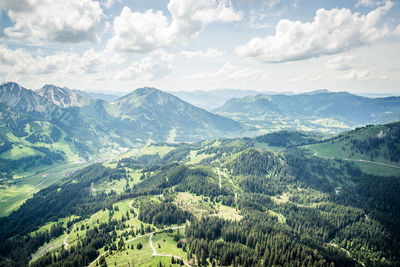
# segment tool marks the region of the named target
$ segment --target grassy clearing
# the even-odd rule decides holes
[[[58,223],[62,223],[65,228],[67,226],[67,222],[71,220],[71,221],[80,217],[76,216],[69,216],[71,217],[62,218],[58,220],[53,222],[49,222],[41,227],[35,231],[31,232],[30,235],[33,235],[39,232],[41,232],[50,231],[52,226],[58,224]]]
[[[63,178],[73,172],[88,165],[88,163],[70,163],[66,164],[58,165],[55,166],[32,173],[28,176],[20,178],[14,183],[11,185],[2,185],[0,188],[0,217],[6,216],[16,209],[21,205],[36,192],[42,189],[47,187],[57,181]]]
[[[152,238],[152,240],[153,246],[158,254],[167,255],[172,255],[179,256],[182,258],[186,258],[187,253],[181,248],[177,248],[177,246],[178,242],[174,241],[174,235],[176,235],[178,231],[179,230],[174,230],[170,232],[168,232],[168,231],[160,233],[154,234]],[[184,229],[179,229],[180,239],[184,238]]]
[[[206,154],[200,153],[202,154],[197,154],[198,151],[194,150],[192,150],[191,152],[190,150],[189,162],[187,163],[192,164],[197,164],[201,162],[202,160],[215,156],[215,153],[210,154]]]
[[[106,257],[106,261],[108,266],[127,266],[129,262],[132,266],[142,266],[149,263],[151,261],[153,252],[150,246],[149,240],[150,236],[144,236],[128,243],[124,246],[129,249],[122,251],[114,252]],[[137,247],[137,243],[141,243],[143,247],[139,250]]]
[[[396,168],[387,166],[384,166],[367,162],[355,162],[355,163],[363,172],[374,175],[392,176],[396,176],[400,177],[400,168]]]
[[[367,155],[358,153],[347,148],[348,144],[340,144],[345,141],[340,141],[333,144],[329,142],[311,145],[304,146],[303,148],[309,151],[310,154],[324,158],[337,159],[342,159],[350,161],[355,163],[363,172],[375,175],[381,175],[388,176],[392,175],[399,176],[400,174],[400,164],[397,162],[388,161],[381,156],[383,153],[378,157],[373,159],[373,161],[369,162],[371,158]],[[395,166],[395,167],[386,166],[373,163],[374,162],[380,163],[387,164]],[[360,159],[366,161],[359,161]]]
[[[280,204],[287,203],[289,200],[290,194],[288,192],[284,192],[280,195],[275,196],[271,196],[271,198],[275,203]]]
[[[280,152],[286,149],[283,147],[277,147],[269,146],[268,144],[264,143],[257,142],[254,144],[254,148],[262,152],[265,151],[276,152]]]
[[[19,159],[31,156],[42,155],[44,155],[43,154],[33,149],[33,148],[20,145],[12,145],[12,149],[9,150],[1,154],[0,157],[4,159],[18,160]]]
[[[286,223],[286,217],[285,217],[281,214],[271,210],[266,211],[272,216],[276,218],[277,218],[278,222],[281,223]]]
[[[54,239],[53,239],[48,243],[47,243],[40,247],[39,248],[32,256],[31,262],[35,261],[36,260],[47,252],[61,248],[63,241],[67,235],[66,233],[62,235]]]
[[[138,157],[144,155],[152,155],[159,154],[161,158],[162,157],[172,150],[176,149],[175,148],[167,145],[160,146],[152,145],[146,145],[146,146],[139,148],[133,149],[119,156],[118,159],[121,159],[131,157]]]
[[[239,220],[243,217],[239,213],[237,209],[227,206],[223,205],[220,203],[214,203],[209,200],[209,198],[200,196],[196,196],[190,193],[186,192],[179,192],[176,196],[175,201],[176,205],[183,210],[191,212],[194,216],[199,217],[211,215],[211,216],[215,216],[229,220]]]
[[[132,241],[126,243],[124,251],[113,252],[106,257],[107,266],[156,266],[160,262],[166,266],[180,266],[176,264],[171,264],[171,257],[157,256],[153,256],[153,251],[150,246],[150,236],[148,235],[146,236],[140,237]],[[136,248],[139,243],[141,243],[143,247],[140,249]],[[153,238],[153,246],[154,244],[154,237]]]

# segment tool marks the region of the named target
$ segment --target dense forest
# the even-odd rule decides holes
[[[315,157],[292,145],[314,143],[316,139],[298,134],[293,141],[287,139],[294,135],[283,132],[274,144],[269,141],[271,137],[261,136],[257,142],[264,140],[270,145],[285,146],[287,150],[278,153],[253,148],[254,139],[220,139],[217,144],[208,142],[191,145],[173,145],[168,153],[140,155],[120,160],[113,165],[95,164],[78,171],[71,176],[37,193],[9,216],[0,219],[0,266],[25,266],[29,264],[32,255],[43,245],[67,233],[76,232],[75,226],[81,224],[82,234],[76,242],[67,249],[63,245],[57,249],[48,251],[31,263],[30,266],[86,266],[98,259],[97,263],[106,266],[107,257],[119,253],[143,249],[143,244],[129,245],[128,240],[143,236],[149,236],[173,226],[185,228],[185,239],[175,235],[176,246],[186,252],[184,260],[192,265],[203,266],[400,266],[400,177],[378,176],[364,173],[353,162]],[[232,219],[213,216],[216,211],[211,210],[210,216],[199,216],[194,209],[185,209],[178,197],[188,194],[208,208],[223,207],[240,215]],[[115,218],[114,214],[120,212],[117,204],[127,200],[138,205],[123,212],[121,217]],[[107,221],[98,221],[94,226],[84,222],[100,213],[108,215]],[[69,218],[65,224],[55,223],[48,230],[35,231],[47,223],[57,222],[63,218]],[[123,185],[120,190],[100,190],[102,184],[114,187],[119,183]],[[141,225],[127,226],[136,216]],[[202,158],[195,164],[189,162],[199,154]],[[133,173],[137,173],[137,181],[133,183]]]

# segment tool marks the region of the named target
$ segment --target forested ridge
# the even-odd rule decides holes
[[[115,255],[124,252],[141,251],[146,245],[141,242],[131,246],[130,240],[147,237],[174,227],[186,230],[174,236],[175,246],[183,251],[188,265],[204,266],[400,266],[400,178],[393,176],[378,176],[365,173],[351,162],[335,159],[318,158],[295,146],[318,142],[313,136],[283,132],[281,137],[276,133],[277,143],[271,144],[271,136],[254,139],[223,139],[190,145],[171,145],[169,152],[139,155],[110,164],[94,164],[37,193],[16,211],[9,216],[0,219],[0,266],[28,266],[32,254],[45,244],[63,235],[77,236],[79,225],[79,237],[67,250],[64,245],[48,251],[33,261],[30,266],[86,266],[104,253],[98,263],[104,265]],[[253,144],[265,140],[268,144],[289,148],[281,152],[274,152],[257,149]],[[56,223],[46,231],[34,231],[50,222],[58,222],[64,218],[68,218],[66,224]],[[121,203],[125,203],[126,210],[121,213]],[[225,216],[220,216],[221,210],[227,212]],[[128,224],[133,220],[137,220],[138,224]]]

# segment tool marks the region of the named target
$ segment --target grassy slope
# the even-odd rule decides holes
[[[276,218],[279,223],[286,224],[286,218],[279,210],[279,206],[286,203],[300,207],[312,208],[318,210],[320,206],[326,205],[329,195],[316,190],[288,186],[286,191],[270,198],[276,203],[277,207],[266,211],[268,215]],[[125,266],[129,263],[138,266],[155,266],[159,261],[168,265],[171,259],[167,257],[152,256],[153,252],[149,243],[149,235],[135,239],[127,243],[134,245],[134,249],[129,248],[112,254],[106,254],[107,265]],[[213,203],[206,197],[198,196],[185,192],[176,194],[175,202],[180,208],[191,211],[196,216],[210,215],[233,220],[241,220],[241,215],[237,209],[223,205],[219,202]],[[78,223],[69,229],[71,233],[67,239],[68,244],[75,245],[79,239],[84,236],[88,227],[92,228],[100,223],[109,221],[109,210],[97,212],[87,219]],[[210,166],[218,178],[218,171],[222,180],[222,186],[233,186],[238,194],[241,190],[236,183],[235,178],[230,176],[225,166],[237,158],[243,152],[236,152],[228,156],[224,155],[217,159],[212,161]],[[185,258],[185,253],[176,248],[176,242],[166,233],[158,233],[153,235],[153,244],[158,253],[176,255]],[[192,150],[183,161],[190,164],[195,164],[210,156],[201,149],[222,146],[240,146],[241,142],[236,140],[223,144],[219,141],[205,143],[202,148]],[[114,204],[119,210],[115,212],[112,219],[121,218],[130,210],[129,203],[133,205],[136,211],[140,209],[140,204],[151,199],[158,201],[158,196],[152,197],[141,197],[134,199],[127,199]],[[120,181],[104,182],[100,184],[95,184],[93,193],[114,191],[118,193],[124,190],[126,183],[124,179]],[[175,148],[167,146],[149,146],[139,151],[135,151],[132,155],[139,156],[143,154],[157,154],[164,155]],[[49,250],[58,250],[67,234],[66,232],[62,236],[41,247],[35,257]],[[131,216],[125,224],[127,228],[119,230],[118,235],[132,228],[139,229],[141,225],[148,225]],[[130,187],[140,182],[141,170],[129,170],[132,178],[129,182]],[[135,249],[138,242],[143,243],[143,248],[139,250]],[[256,145],[261,150],[268,150],[268,146],[262,146]],[[116,163],[106,163],[108,167],[117,167]],[[310,149],[319,146],[313,145],[304,148]],[[100,249],[98,253],[103,253],[105,249]],[[327,147],[332,146],[331,142],[326,144]],[[128,236],[125,241],[135,237]],[[157,227],[150,225],[157,231]],[[322,214],[322,210],[317,212]]]
[[[341,159],[354,162],[359,166],[361,170],[367,173],[378,175],[385,175],[389,176],[391,175],[400,176],[400,162],[389,161],[391,160],[384,157],[384,154],[388,152],[388,149],[400,149],[395,147],[388,148],[388,145],[381,145],[373,151],[378,151],[379,155],[372,157],[372,163],[371,160],[371,153],[361,153],[351,147],[351,140],[364,141],[370,138],[376,138],[378,137],[385,138],[385,135],[391,134],[391,130],[386,126],[370,126],[356,131],[350,132],[341,137],[336,138],[331,141],[305,146],[302,148],[309,150],[314,156],[318,156],[324,158],[332,158]]]

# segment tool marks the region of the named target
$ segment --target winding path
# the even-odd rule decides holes
[[[172,227],[164,230],[153,232],[150,235],[149,244],[150,242],[150,247],[152,248],[153,252],[153,256],[169,257],[173,257],[182,260],[186,266],[191,266],[187,261],[179,256],[170,254],[163,254],[157,253],[156,249],[154,247],[152,242],[152,238],[154,234],[155,233],[160,232],[171,229],[171,230],[178,229],[182,229],[186,227],[184,226],[180,226],[176,227]]]
[[[170,230],[181,229],[183,229],[187,226],[174,226],[176,227],[171,227],[164,229],[157,230],[149,233],[134,237],[134,238],[127,240],[124,241],[125,245],[127,243],[146,236],[150,236],[149,243],[153,251],[153,256],[172,257],[182,260],[186,266],[191,266],[188,261],[176,255],[166,255],[157,253],[154,247],[152,242],[152,238],[154,234]],[[102,256],[109,252],[109,249],[101,254],[93,261],[88,265],[88,267],[93,266],[100,258]],[[133,208],[132,203],[135,201],[133,200],[129,202],[128,206],[135,212],[135,216],[134,218],[129,221],[131,221],[138,218],[138,212]],[[66,238],[64,240],[67,246],[69,245],[66,243],[67,237],[68,239],[69,233]],[[63,244],[64,246],[64,241]]]
[[[330,160],[337,159],[341,159],[347,161],[359,162],[363,162],[375,164],[383,166],[395,168],[400,169],[400,166],[393,165],[385,163],[381,163],[379,162],[366,160],[360,159],[356,159],[340,158],[330,157],[319,155],[318,154],[318,153],[314,148],[308,147],[306,147],[314,152],[313,156],[314,156],[326,159],[332,159]]]
[[[219,168],[217,168],[217,172],[219,179],[219,188],[220,190],[222,186],[221,179],[221,173]]]

